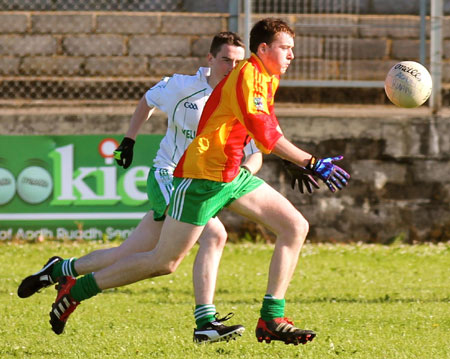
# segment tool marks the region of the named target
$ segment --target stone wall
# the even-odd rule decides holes
[[[174,72],[194,73],[199,66],[206,65],[206,55],[213,34],[228,29],[228,14],[220,13],[106,12],[46,12],[23,11],[19,12],[0,12],[0,99],[5,100],[61,99],[68,100],[80,99],[137,100],[147,88],[164,76]],[[354,80],[383,80],[389,68],[400,60],[419,60],[419,16],[392,17],[379,15],[342,16],[339,21],[349,26],[339,27],[325,26],[322,30],[316,29],[317,34],[333,32],[334,35],[349,35],[353,36],[352,51],[352,75]],[[294,25],[297,33],[296,42],[296,56],[292,68],[301,67],[303,61],[316,61],[319,67],[321,59],[304,60],[312,54],[302,52],[304,41],[308,42],[308,48],[318,54],[334,47],[333,43],[337,38],[312,38],[304,33],[305,28]],[[351,94],[346,97],[339,96],[335,89],[332,97],[345,103],[361,102],[379,104],[387,101],[381,90],[377,90],[375,96],[346,89]],[[444,17],[444,50],[443,83],[450,83],[450,17]],[[337,73],[343,70],[344,64],[336,60],[322,64]],[[301,24],[308,20],[306,15],[288,15],[291,24]],[[283,93],[290,100],[298,90],[287,89]],[[450,96],[445,89],[444,104],[450,103]],[[307,89],[306,93],[314,93],[318,89]],[[365,97],[357,100],[358,94]],[[288,71],[286,78],[291,77]]]
[[[281,168],[280,161],[273,155],[266,156],[260,176],[291,200],[311,223],[309,239],[313,241],[359,241],[387,243],[397,238],[407,241],[450,241],[450,135],[450,111],[444,111],[438,117],[431,117],[426,107],[410,110],[397,109],[392,106],[310,107],[279,105],[276,112],[286,136],[303,149],[320,156],[332,156],[342,154],[346,157],[341,165],[352,174],[350,185],[339,193],[333,194],[324,186],[312,195],[302,195],[297,191],[292,191]],[[75,107],[31,108],[3,110],[0,115],[0,134],[124,134],[135,106],[109,107]],[[271,235],[225,210],[220,216],[233,236],[241,236],[247,231],[270,239]],[[160,112],[156,112],[144,126],[141,133],[164,133],[166,128],[166,117]]]
[[[0,13],[0,75],[47,76],[112,76],[118,78],[132,76],[161,76],[175,71],[192,73],[204,61],[212,35],[227,28],[227,17],[222,15],[163,13],[136,13],[34,12],[22,12],[18,13]]]
[[[447,114],[440,117],[430,117],[426,108],[411,111],[383,108],[362,107],[357,109],[333,109],[301,111],[286,116],[280,115],[282,127],[293,142],[313,153],[323,156],[343,154],[342,166],[351,173],[352,179],[348,188],[334,196],[324,188],[309,198],[287,190],[288,196],[304,213],[311,223],[311,238],[334,240],[356,240],[387,242],[399,236],[408,240],[450,240],[450,135],[450,119]]]

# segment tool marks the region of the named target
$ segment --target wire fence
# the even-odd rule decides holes
[[[244,17],[250,20],[240,26],[250,28],[254,22],[265,16],[277,16],[283,18],[292,26],[296,33],[294,53],[295,58],[282,82],[284,86],[343,87],[382,87],[385,74],[397,60],[405,59],[418,60],[424,58],[425,49],[420,42],[425,40],[419,35],[426,30],[419,16],[404,15],[386,16],[360,14],[360,0],[246,0],[248,14]]]
[[[136,100],[150,86],[162,77],[175,72],[193,74],[199,66],[206,65],[205,57],[212,37],[215,33],[229,29],[228,14],[203,14],[186,12],[197,8],[199,1],[165,0],[128,0],[116,1],[94,0],[79,1],[71,0],[0,0],[0,100]],[[235,17],[241,34],[261,17],[276,16],[285,19],[295,30],[295,58],[282,82],[282,86],[380,87],[389,68],[400,60],[420,60],[427,50],[425,30],[429,17],[414,15],[398,15],[390,16],[361,14],[361,0],[241,0],[241,5],[247,4],[250,14],[245,15],[240,8]],[[425,55],[425,66],[430,61]]]
[[[0,101],[25,100],[132,100],[140,98],[147,88],[165,76],[177,72],[194,74],[200,65],[206,65],[206,56],[212,36],[217,32],[226,30],[225,15],[191,14],[185,11],[193,7],[188,1],[172,0],[130,0],[116,1],[94,0],[79,1],[71,0],[0,0]]]
[[[0,11],[138,11],[165,11],[169,12],[178,11],[184,11],[184,2],[181,0],[125,0],[117,1],[95,0],[85,0],[81,1],[71,0],[0,0]]]

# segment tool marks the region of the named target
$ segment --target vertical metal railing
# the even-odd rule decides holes
[[[419,56],[419,62],[423,65],[425,66],[426,58],[426,22],[427,0],[420,0],[420,11],[419,9],[420,17],[420,35]]]
[[[430,106],[433,113],[437,113],[441,109],[442,103],[442,97],[441,93],[442,85],[442,76],[443,34],[442,30],[443,20],[443,0],[432,0],[431,3],[430,32],[430,66],[433,85],[433,89],[430,100]]]
[[[244,0],[244,40],[246,51],[246,56],[247,58],[250,54],[249,40],[250,36],[251,23],[252,11],[251,0]]]
[[[298,55],[301,59],[291,65],[292,69],[288,77],[281,81],[281,86],[312,87],[341,87],[382,88],[384,84],[384,78],[372,80],[363,80],[354,75],[352,71],[353,51],[357,49],[353,43],[357,33],[370,30],[374,33],[378,31],[388,33],[392,31],[405,31],[407,38],[417,29],[417,23],[407,17],[398,22],[388,20],[384,25],[375,19],[375,24],[353,20],[352,16],[359,19],[360,9],[360,0],[284,0],[279,1],[261,0],[241,0],[244,18],[239,29],[244,36],[248,45],[248,35],[253,22],[262,14],[274,15],[281,14],[288,19],[297,18],[297,23],[293,24],[301,44],[303,53]],[[427,12],[428,0],[420,0],[420,28],[418,32],[419,47],[416,57],[424,65],[427,61],[426,44]],[[438,37],[442,38],[442,33],[436,33],[432,26],[430,39],[432,44]],[[435,72],[440,68],[435,60],[432,71],[440,78],[441,74]],[[321,47],[321,59],[315,52],[318,43]],[[312,57],[308,59],[304,53],[309,52]],[[431,0],[432,3],[437,1],[442,3],[442,0]],[[437,50],[436,43],[433,48]]]

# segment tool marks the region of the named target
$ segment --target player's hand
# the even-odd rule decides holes
[[[132,139],[127,137],[124,137],[121,143],[118,148],[114,151],[114,158],[115,158],[118,165],[121,166],[125,169],[126,169],[131,165],[133,158],[133,149],[135,142],[136,141]]]
[[[310,161],[306,168],[312,171],[313,174],[316,175],[327,185],[331,192],[335,192],[338,188],[340,190],[347,185],[350,175],[344,170],[338,166],[333,163],[333,161],[339,161],[343,159],[343,156],[338,156],[336,157],[319,159],[313,156]]]
[[[296,189],[295,188],[296,181],[298,184],[298,189],[303,195],[304,191],[304,186],[308,192],[311,193],[313,192],[313,187],[319,190],[319,186],[315,179],[308,170],[303,167],[298,166],[286,160],[283,160],[284,167],[289,174],[291,179],[291,185],[292,189]]]

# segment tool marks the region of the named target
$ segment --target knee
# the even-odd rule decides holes
[[[225,229],[225,228],[222,227],[220,230],[216,230],[213,234],[213,238],[212,243],[218,248],[222,248],[225,246],[227,239],[228,235]]]
[[[214,228],[214,230],[211,230],[205,233],[201,236],[199,240],[199,244],[205,248],[208,247],[215,250],[222,250],[224,247],[226,243],[228,235],[224,227],[219,227],[221,228]]]
[[[163,263],[157,267],[156,274],[158,276],[168,275],[174,273],[178,267],[180,261],[169,261],[171,262]]]
[[[290,218],[287,225],[283,227],[283,231],[286,237],[294,239],[297,243],[302,244],[305,240],[309,230],[309,223],[300,212],[298,212]]]
[[[298,238],[300,238],[302,244],[304,242],[309,231],[309,223],[299,212],[299,217],[297,221],[296,231]]]
[[[176,255],[178,256],[170,255],[172,256],[157,255],[156,257],[148,258],[146,262],[150,264],[148,268],[150,271],[149,275],[153,276],[157,276],[168,275],[174,273],[182,261],[185,255]]]

